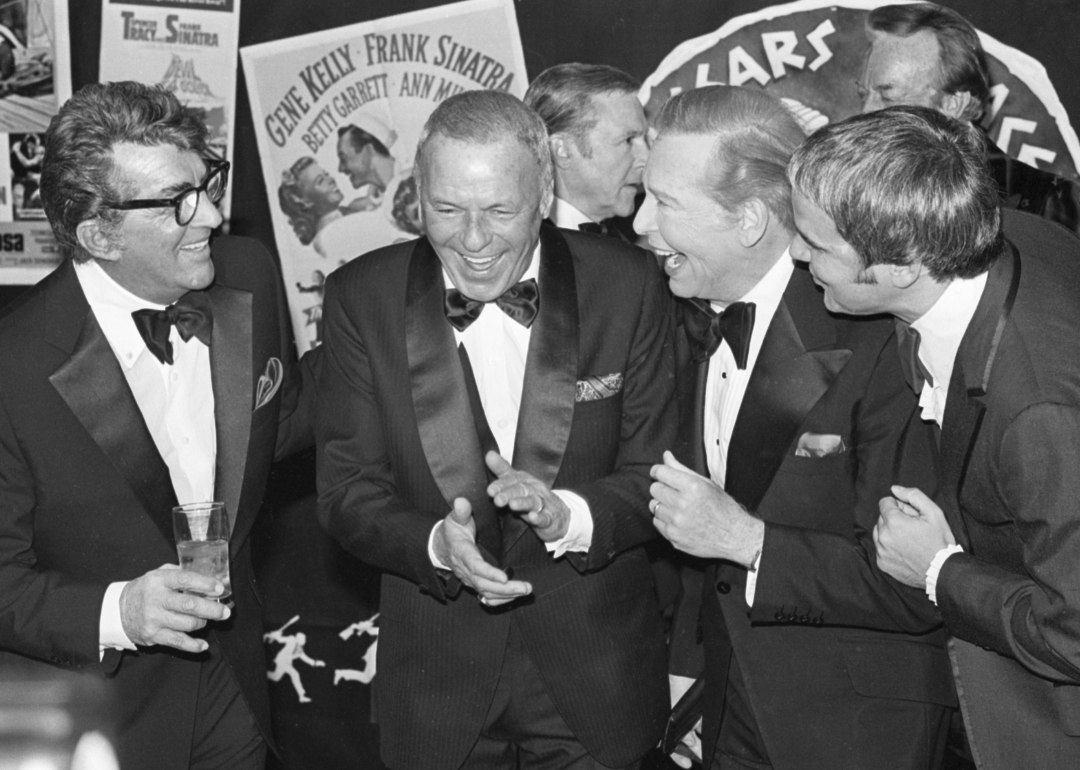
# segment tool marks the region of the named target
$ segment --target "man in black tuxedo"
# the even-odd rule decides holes
[[[964,17],[949,8],[931,3],[882,5],[867,14],[866,28],[870,44],[859,89],[864,112],[902,105],[931,107],[950,117],[978,125],[990,100],[989,67],[976,30]],[[1029,212],[1056,222],[1075,232],[1080,232],[1080,200],[1075,184],[1066,179],[1012,157],[995,145],[988,144],[988,160],[991,173],[998,187],[1003,206]]]
[[[809,274],[791,260],[792,215],[786,163],[804,136],[791,115],[776,99],[749,89],[713,86],[673,96],[653,121],[657,131],[645,176],[647,196],[634,225],[665,258],[664,267],[684,313],[677,341],[680,424],[678,441],[653,470],[652,505],[660,533],[697,562],[686,570],[687,593],[679,609],[672,651],[673,695],[678,696],[701,671],[694,647],[704,641],[702,756],[707,767],[847,770],[936,767],[941,761],[950,706],[955,704],[938,616],[918,592],[891,582],[874,564],[870,537],[879,498],[898,479],[932,485],[932,434],[915,420],[916,400],[902,384],[891,322],[846,319],[827,312]]]
[[[976,764],[981,768],[1075,767],[1080,763],[1080,532],[1077,500],[1080,495],[1080,381],[1076,375],[1080,352],[1080,241],[1062,229],[1025,213],[998,209],[997,193],[983,163],[984,139],[975,129],[923,108],[895,108],[828,127],[811,138],[792,160],[796,223],[801,235],[792,253],[808,262],[831,307],[855,314],[891,312],[904,332],[908,377],[920,395],[923,419],[941,429],[942,489],[938,505],[922,490],[899,486],[883,501],[875,535],[879,566],[905,584],[925,590],[944,618],[963,714]]]
[[[611,218],[629,216],[634,212],[635,198],[641,191],[641,179],[648,152],[646,140],[647,123],[642,105],[637,96],[641,84],[630,75],[607,64],[563,63],[546,69],[532,81],[524,97],[525,104],[536,110],[547,126],[554,169],[554,196],[549,213],[550,220],[558,227],[626,238]]]
[[[207,157],[205,122],[165,90],[133,83],[87,86],[68,101],[49,125],[41,187],[45,209],[66,258],[59,268],[19,298],[0,322],[0,596],[0,644],[5,664],[61,666],[109,678],[120,765],[133,768],[261,768],[271,739],[260,609],[252,579],[249,536],[271,461],[308,435],[277,267],[263,248],[250,240],[210,237],[222,220],[216,206],[224,192],[229,164]],[[173,505],[208,500],[224,501],[231,522],[230,557],[232,607],[216,601],[223,587],[215,580],[178,567],[170,513]]]
[[[382,757],[391,768],[526,767],[632,767],[659,738],[666,710],[663,639],[644,542],[655,536],[648,509],[648,469],[674,436],[673,357],[668,294],[651,255],[619,242],[540,225],[551,196],[551,163],[544,124],[534,112],[507,93],[471,90],[447,99],[432,113],[419,141],[416,165],[426,237],[371,252],[335,272],[327,281],[317,434],[320,519],[347,550],[383,570],[377,688]]]

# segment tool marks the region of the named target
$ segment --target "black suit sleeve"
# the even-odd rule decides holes
[[[350,552],[382,570],[398,574],[418,584],[440,599],[445,599],[447,591],[430,560],[426,547],[434,523],[449,511],[423,513],[397,492],[390,452],[380,426],[380,404],[377,398],[368,350],[354,308],[358,298],[333,275],[326,283],[323,335],[317,403],[319,518],[325,530]]]
[[[1012,658],[1036,675],[1056,681],[1080,682],[1080,518],[1077,514],[1080,486],[1077,460],[1080,456],[1080,409],[1066,404],[1044,403],[1029,407],[1015,417],[1004,432],[993,473],[1002,500],[1014,521],[1016,536],[1021,540],[1024,572],[1005,569],[963,553],[950,556],[944,563],[937,585],[937,598],[951,634]]]
[[[31,469],[21,451],[8,412],[9,407],[0,392],[0,598],[0,647],[65,667],[78,668],[97,665],[99,661],[99,631],[101,607],[108,584],[78,579],[58,570],[40,568],[34,547],[35,483]]]

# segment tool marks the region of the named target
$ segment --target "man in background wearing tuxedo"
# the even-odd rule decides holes
[[[641,84],[628,74],[608,65],[569,63],[548,68],[532,81],[524,97],[526,104],[536,110],[547,126],[554,169],[554,198],[548,216],[559,227],[622,237],[615,224],[607,221],[613,217],[627,217],[634,212],[635,197],[641,192],[641,179],[648,152],[646,141],[647,122],[637,92]]]

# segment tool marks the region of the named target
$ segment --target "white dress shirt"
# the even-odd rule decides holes
[[[574,230],[579,230],[578,226],[583,223],[593,223],[593,220],[567,201],[553,196],[549,217],[557,227]]]
[[[160,310],[166,307],[139,298],[115,282],[95,260],[75,264],[76,275],[92,311],[119,363],[153,440],[168,469],[178,501],[182,503],[212,501],[214,492],[216,451],[216,434],[209,354],[209,349],[195,337],[185,343],[174,326],[169,336],[173,349],[174,365],[160,363],[147,348],[131,316],[132,311],[147,308]],[[103,648],[136,648],[124,632],[120,620],[119,599],[126,581],[110,584],[104,598],[100,624],[99,644]]]
[[[988,272],[974,278],[952,280],[934,305],[911,325],[920,335],[918,356],[933,380],[933,386],[928,382],[924,383],[919,402],[923,420],[936,422],[941,428],[955,359],[963,337],[973,317],[986,286]],[[953,554],[964,550],[958,545],[952,545],[938,551],[927,570],[925,590],[930,600],[937,604],[936,589],[939,573],[946,559]]]
[[[512,462],[531,331],[504,313],[494,302],[486,303],[478,318],[463,332],[454,329],[455,340],[467,352],[486,420],[504,458]],[[568,490],[552,490],[571,510],[568,532],[559,540],[545,545],[556,559],[568,551],[586,552],[591,544],[593,522],[588,504],[582,497]],[[541,248],[538,244],[533,253],[530,265],[519,280],[537,279]],[[434,535],[442,524],[440,520],[431,531],[428,549],[432,563],[438,568],[449,569],[436,558],[433,546]],[[453,286],[450,275],[444,271],[444,282],[447,287]]]
[[[795,263],[787,250],[758,283],[738,301],[755,303],[755,319],[750,341],[746,369],[738,370],[732,349],[725,340],[709,360],[705,394],[703,435],[709,472],[712,479],[723,488],[726,481],[726,466],[729,446],[734,426],[739,414],[749,380],[757,361],[765,336],[793,273]],[[746,602],[752,606],[756,583],[759,555],[747,577]],[[713,309],[721,312],[725,307],[713,302]]]

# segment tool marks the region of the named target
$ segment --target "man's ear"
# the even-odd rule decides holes
[[[906,289],[916,282],[923,271],[921,261],[915,260],[907,264],[892,264],[888,265],[888,273],[892,284],[895,288],[902,289]]]
[[[765,204],[760,199],[752,198],[739,206],[738,234],[741,245],[746,248],[750,248],[756,245],[766,233],[770,219],[770,212]]]
[[[553,161],[557,167],[561,169],[566,167],[571,161],[573,156],[572,151],[573,138],[564,133],[557,133],[549,137],[549,145]]]
[[[958,91],[953,94],[943,93],[939,110],[949,117],[959,120],[964,120],[964,116],[973,101],[973,97],[969,91]]]
[[[82,221],[77,225],[76,232],[77,239],[82,248],[94,258],[107,261],[116,261],[120,259],[121,253],[114,242],[105,231],[100,220],[95,218]]]

